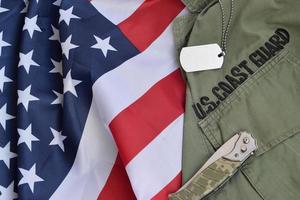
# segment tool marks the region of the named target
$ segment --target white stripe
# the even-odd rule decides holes
[[[176,177],[181,171],[182,151],[183,115],[181,115],[164,130],[131,161],[126,167],[127,172],[130,178],[131,183],[138,200],[149,200],[158,193]]]
[[[118,24],[130,16],[143,2],[143,0],[92,0],[92,5],[105,17],[112,22],[117,25]]]
[[[73,165],[69,173],[50,199],[55,200],[70,199],[74,200],[97,199],[108,178],[117,156],[117,148],[110,132],[102,125],[100,117],[98,115],[93,100],[88,116],[74,164]]]
[[[104,117],[105,123],[109,124],[114,117],[124,109],[126,108],[139,98],[157,82],[172,72],[177,69],[177,63],[175,59],[175,49],[172,36],[171,25],[164,32],[146,51],[127,61],[120,66],[100,77],[95,83],[93,87],[93,92],[95,97],[98,110]]]

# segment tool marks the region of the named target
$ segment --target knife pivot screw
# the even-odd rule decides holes
[[[247,147],[243,145],[241,148],[241,152],[243,153],[247,151]]]
[[[251,140],[247,137],[246,136],[243,140],[244,145],[245,144],[248,144],[250,141]]]

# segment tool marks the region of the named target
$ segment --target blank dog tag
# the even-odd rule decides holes
[[[218,44],[206,44],[208,45],[203,45],[186,47],[182,48],[182,49],[180,53],[180,62],[183,68],[186,72],[193,72],[206,70],[217,69],[221,68],[223,64],[224,59],[224,55],[222,54],[222,50]]]

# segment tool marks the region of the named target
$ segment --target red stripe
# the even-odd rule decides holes
[[[142,97],[122,112],[111,122],[110,127],[116,140],[124,162],[126,164],[155,137],[168,125],[183,113],[184,101],[184,82],[180,75],[178,70],[160,81]],[[141,51],[145,50],[166,28],[184,7],[180,0],[146,0],[129,18],[119,24],[119,28],[128,39]],[[127,175],[119,156],[113,168],[106,184],[99,196],[97,200],[116,199],[129,200],[136,199],[134,195]],[[156,196],[162,198],[167,199],[167,193],[180,186],[181,178],[177,177]]]
[[[157,83],[141,97],[135,102],[117,115],[112,121],[109,126],[116,142],[125,167],[131,159],[135,156],[170,124],[184,112],[185,90],[185,84],[182,78],[180,70],[178,69],[161,80]]]
[[[180,188],[182,180],[182,173],[180,173],[166,186],[156,195],[151,199],[154,200],[168,200],[168,196],[170,193],[174,193],[175,192]]]
[[[121,200],[119,199],[126,200],[135,200],[136,198],[133,191],[128,177],[123,164],[119,156],[120,155],[118,155],[114,165],[107,181],[105,185],[98,198],[98,200]]]
[[[184,7],[183,3],[179,0],[146,0],[131,16],[122,22],[118,25],[120,29],[127,38],[135,45],[138,50],[142,51],[146,49],[166,28],[178,14],[182,11]]]

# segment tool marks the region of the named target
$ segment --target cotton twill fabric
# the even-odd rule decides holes
[[[282,200],[288,199],[293,200],[300,199],[300,106],[300,19],[300,1],[290,0],[281,1],[277,0],[235,0],[234,7],[234,15],[227,42],[227,51],[222,69],[190,73],[183,73],[187,80],[186,110],[185,114],[183,148],[183,182],[188,181],[220,146],[237,132],[244,130],[251,132],[258,141],[258,150],[253,158],[249,159],[239,172],[218,191],[210,195],[207,199],[227,200],[250,200],[263,199]],[[178,52],[184,46],[190,46],[214,43],[221,44],[221,12],[219,4],[213,0],[185,0],[184,2],[190,10],[191,14],[178,18],[173,26]],[[230,0],[223,0],[227,21],[230,9]],[[204,115],[199,119],[199,109],[203,110]],[[202,55],[197,55],[200,60]],[[232,81],[230,77],[237,79]]]

